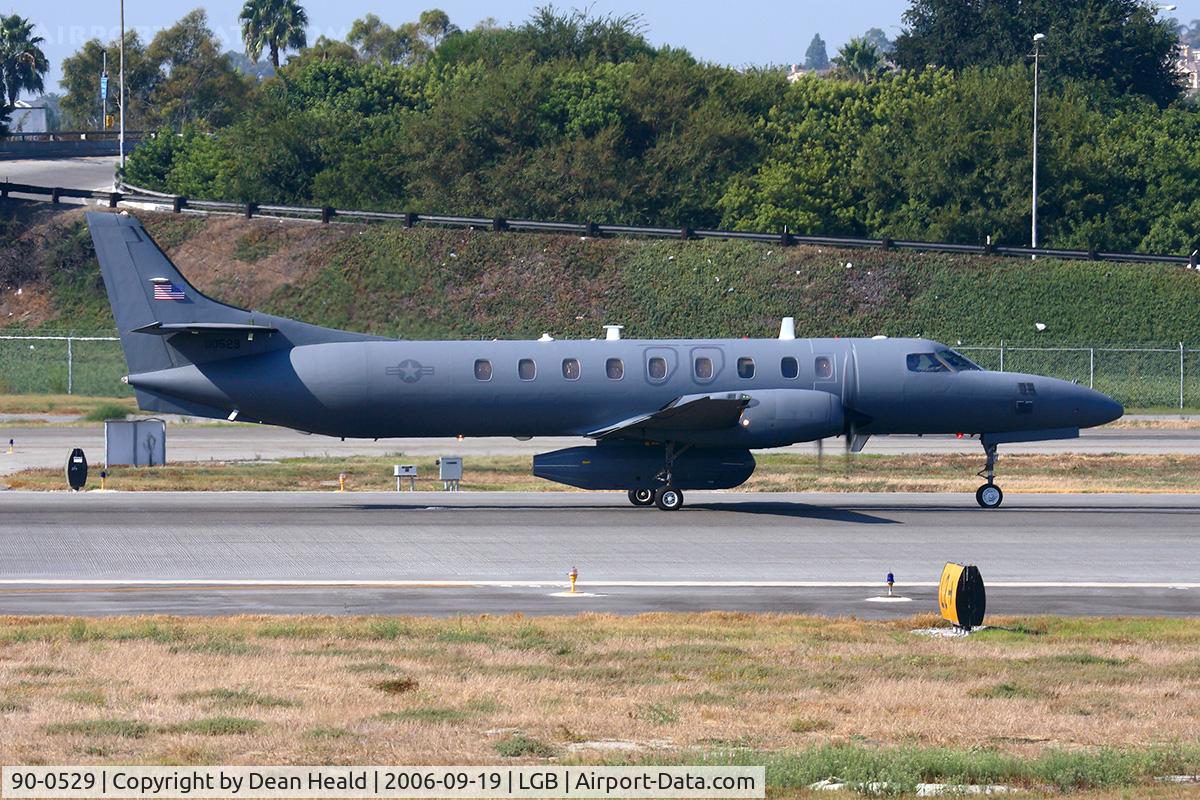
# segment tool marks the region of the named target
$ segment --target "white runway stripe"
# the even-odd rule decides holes
[[[192,586],[197,587],[277,587],[314,588],[329,587],[362,588],[553,588],[569,586],[566,581],[460,580],[330,580],[308,579],[71,579],[37,578],[0,578],[0,587],[31,586],[70,586],[103,588]],[[879,588],[880,582],[853,581],[586,581],[577,581],[577,587],[693,588],[739,589],[745,588]],[[1200,589],[1200,583],[1144,582],[1101,582],[987,581],[985,586],[993,588],[1034,589],[1094,589],[1135,590],[1158,589],[1191,590]],[[895,588],[937,588],[938,582],[896,582]]]

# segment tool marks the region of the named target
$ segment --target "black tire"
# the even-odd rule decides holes
[[[634,506],[641,507],[648,507],[654,505],[655,499],[655,492],[650,489],[636,489],[627,491],[629,500]]]
[[[994,509],[999,507],[1003,501],[1003,493],[1001,489],[994,484],[989,483],[979,487],[976,493],[976,498],[977,502],[982,508],[989,509]]]
[[[658,509],[666,511],[675,511],[682,507],[683,503],[683,493],[679,490],[669,487],[659,488],[655,493],[654,502]]]

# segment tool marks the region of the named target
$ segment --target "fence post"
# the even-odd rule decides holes
[[[67,385],[67,394],[69,395],[73,393],[73,357],[72,338],[68,336],[67,339],[67,364],[68,372],[67,376],[68,380]]]
[[[1092,347],[1089,350],[1089,388],[1094,389],[1094,370],[1095,364],[1094,357],[1096,348]]]
[[[999,365],[999,371],[1004,373],[1005,369],[1005,357],[1004,359],[1005,351],[1004,340],[1001,340],[1000,344]]]
[[[1181,341],[1179,344],[1179,365],[1180,369],[1179,392],[1179,408],[1183,410],[1185,403],[1185,383],[1184,379],[1185,363],[1185,354],[1184,345]]]

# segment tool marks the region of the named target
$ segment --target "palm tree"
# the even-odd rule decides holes
[[[306,27],[308,23],[307,14],[296,0],[247,0],[239,17],[247,56],[257,61],[265,48],[269,50],[271,63],[277,69],[280,64],[279,55],[281,50],[302,48],[306,46]]]
[[[853,79],[867,81],[880,76],[886,68],[883,55],[875,45],[863,37],[857,37],[852,39],[843,46],[833,61],[845,75]]]
[[[0,80],[3,90],[3,96],[9,107],[13,106],[22,92],[40,93],[44,91],[43,78],[49,67],[48,61],[40,48],[45,38],[33,34],[34,24],[16,14],[0,17]]]

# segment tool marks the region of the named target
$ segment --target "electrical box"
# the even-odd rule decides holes
[[[439,479],[443,481],[461,481],[463,472],[463,465],[461,457],[443,457],[438,459],[439,473]]]
[[[134,421],[112,420],[105,422],[105,467],[117,465],[140,466],[157,466],[165,464],[165,422],[159,419],[135,420]]]

